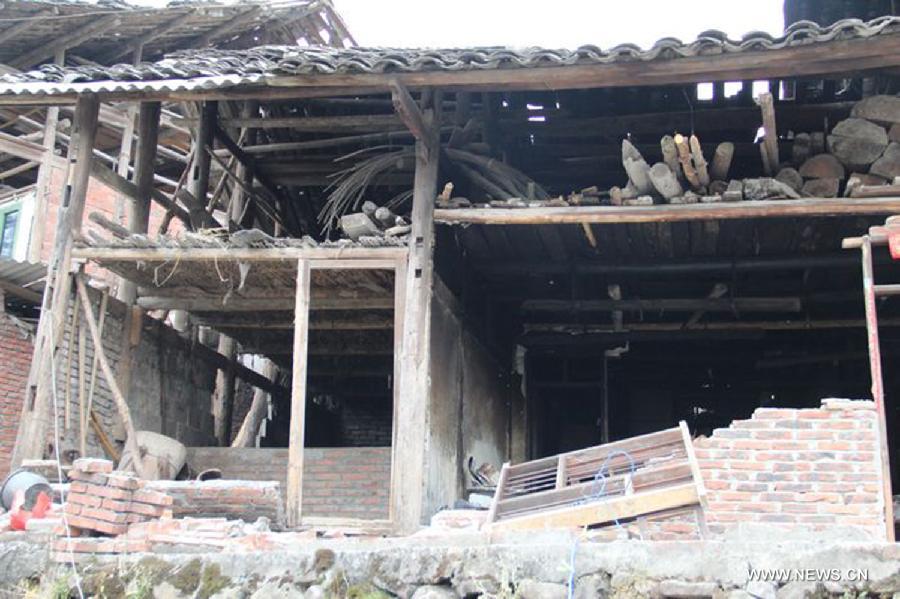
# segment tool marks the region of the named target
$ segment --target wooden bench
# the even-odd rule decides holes
[[[701,534],[706,530],[701,511],[705,503],[705,491],[687,425],[682,421],[678,427],[662,431],[514,465],[504,464],[487,520],[491,530],[562,528],[580,527],[639,517],[660,512],[696,507]]]

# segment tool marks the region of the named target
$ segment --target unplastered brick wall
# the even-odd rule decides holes
[[[374,519],[387,519],[390,483],[391,447],[338,448],[306,448],[304,452],[303,513],[308,516]],[[188,449],[187,460],[194,470],[218,468],[226,479],[265,481],[279,481],[283,492],[287,473],[288,452],[287,448],[245,448],[193,447]]]
[[[758,408],[749,420],[734,421],[729,428],[716,430],[710,438],[695,440],[695,450],[708,493],[707,522],[712,533],[720,533],[745,522],[772,524],[787,527],[803,527],[820,531],[837,527],[852,528],[873,539],[885,539],[885,526],[879,432],[874,402],[827,399],[816,409]]]
[[[176,332],[159,321],[148,317],[143,317],[139,343],[133,349],[130,383],[125,395],[136,429],[162,433],[190,445],[214,444],[210,399],[215,380],[215,370],[196,356],[189,343],[178,338]],[[56,361],[57,389],[62,450],[79,448],[81,403],[90,396],[90,385],[94,356],[94,346],[81,310],[77,321],[79,326],[73,333],[71,306]],[[123,329],[126,316],[126,306],[110,297],[102,334],[104,351],[112,369],[121,378],[120,361],[124,339]],[[123,431],[108,382],[98,367],[91,406],[107,433],[114,439],[122,440]],[[94,432],[88,426],[87,441],[87,456],[101,457],[104,453]],[[95,317],[99,319],[100,293],[92,289],[91,294]],[[85,329],[84,352],[80,351],[80,327]]]
[[[0,481],[9,473],[9,462],[17,434],[19,418],[22,408],[33,349],[33,335],[31,329],[20,321],[0,310]]]
[[[369,397],[353,398],[342,398],[340,405],[340,418],[341,444],[345,446],[370,447],[383,446],[390,446],[392,439],[392,398],[388,396],[384,398]]]

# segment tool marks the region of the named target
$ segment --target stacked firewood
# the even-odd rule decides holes
[[[340,217],[340,225],[345,235],[355,241],[363,237],[399,237],[408,234],[411,227],[405,218],[396,214],[389,208],[384,206],[379,207],[371,201],[367,201],[362,204],[362,212],[347,214]]]
[[[822,133],[800,133],[795,136],[792,151],[792,161],[797,170],[789,168],[782,169],[777,177],[795,186],[799,185],[801,194],[805,196],[828,197],[865,195],[865,188],[885,186],[893,183],[900,174],[900,96],[875,95],[864,99],[855,104],[849,117],[837,123],[827,136]],[[896,189],[873,190],[878,194],[896,195]]]
[[[683,204],[705,202],[800,198],[890,194],[900,193],[886,186],[900,176],[900,96],[871,96],[853,106],[850,117],[837,123],[828,135],[822,132],[800,133],[794,136],[790,160],[779,161],[771,97],[767,94],[761,103],[764,123],[768,111],[772,133],[759,144],[764,177],[728,180],[735,145],[729,142],[719,143],[713,154],[711,163],[707,162],[697,136],[667,135],[660,140],[663,160],[651,166],[628,138],[622,141],[622,163],[628,177],[626,185],[610,189],[610,203],[614,205],[651,205],[657,203]]]

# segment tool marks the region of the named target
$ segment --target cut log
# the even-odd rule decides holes
[[[723,142],[717,146],[713,156],[712,164],[710,168],[710,177],[714,180],[723,181],[727,180],[734,153],[734,144],[730,142]]]
[[[895,124],[891,126],[891,127],[888,133],[889,141],[892,142],[900,142],[900,124]]]
[[[710,176],[708,171],[707,162],[703,154],[701,145],[696,135],[691,135],[689,139],[689,144],[693,163],[701,186],[704,187],[708,186],[710,182]]]
[[[809,197],[837,197],[839,189],[839,180],[835,178],[822,178],[818,179],[811,179],[805,182],[801,190],[802,195]]]
[[[789,186],[772,178],[753,178],[743,180],[743,192],[745,200],[752,201],[789,198],[796,199],[801,196]]]
[[[771,162],[767,145],[764,143],[759,143],[759,150],[761,161],[763,174],[767,177],[771,177],[774,173],[772,169]]]
[[[845,176],[845,169],[839,160],[834,156],[830,154],[819,154],[805,161],[799,169],[799,174],[803,177],[809,179],[831,178],[838,179],[843,179]]]
[[[640,153],[626,138],[622,143],[622,157],[623,165],[630,181],[640,194],[647,194],[653,192],[653,186],[649,177],[649,166]]]
[[[888,180],[892,180],[896,177],[900,176],[900,143],[895,142],[889,144],[882,156],[873,163],[869,171],[872,174],[884,178]]]
[[[882,155],[888,144],[888,138],[887,133],[883,127],[863,119],[855,118],[849,118],[838,123],[828,137],[828,149],[846,167],[853,170],[865,170]]]
[[[811,144],[810,135],[807,133],[798,133],[795,137],[792,146],[792,161],[794,165],[798,167],[804,163],[811,155]]]
[[[659,162],[652,167],[649,172],[649,178],[656,190],[667,200],[683,194],[683,190],[675,175],[665,163]]]
[[[810,133],[810,151],[813,156],[826,152],[826,140],[825,135],[822,131],[818,131]]]
[[[701,185],[698,174],[693,165],[691,153],[688,139],[680,134],[675,134],[674,140],[677,150],[679,159],[685,178],[693,189],[699,189]]]
[[[799,172],[795,169],[790,167],[786,167],[781,169],[776,176],[776,180],[781,182],[789,186],[795,191],[800,192],[803,186],[803,178]]]
[[[900,124],[900,97],[887,95],[876,95],[865,98],[854,105],[851,111],[851,117],[865,119],[882,125],[889,126],[896,124]]]
[[[679,164],[678,155],[673,136],[667,135],[662,137],[660,142],[662,153],[663,161],[675,175],[679,181],[683,181],[684,177]]]
[[[880,186],[884,185],[888,182],[882,178],[875,175],[864,173],[857,173],[853,172],[848,178],[844,194],[845,197],[851,197],[855,189],[864,186]]]

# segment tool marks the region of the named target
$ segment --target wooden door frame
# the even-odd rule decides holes
[[[407,257],[405,253],[393,259],[376,257],[316,259],[300,258],[297,263],[294,340],[292,362],[291,411],[286,499],[286,515],[289,528],[303,525],[358,527],[392,529],[397,520],[396,508],[394,498],[398,496],[398,478],[395,474],[397,461],[396,450],[397,446],[398,414],[397,408],[402,383],[400,379],[400,347],[403,335]],[[305,413],[306,409],[307,365],[311,279],[314,270],[392,270],[395,276],[394,289],[394,325],[392,435],[390,488],[388,501],[389,509],[387,519],[367,519],[331,517],[303,517],[302,507]]]

